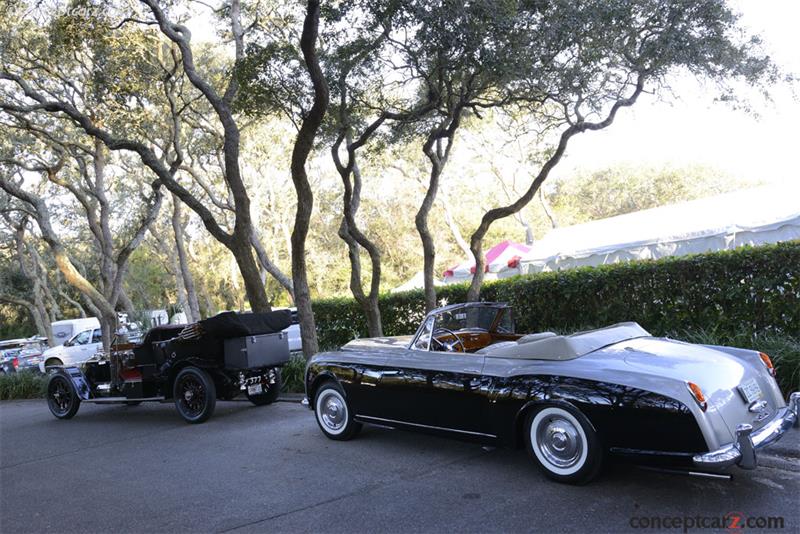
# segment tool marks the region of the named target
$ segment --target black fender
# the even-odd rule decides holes
[[[606,447],[683,452],[700,452],[708,449],[698,424],[688,407],[679,401],[656,393],[624,385],[571,377],[526,375],[501,379],[495,386],[496,401],[512,409],[510,429],[500,431],[509,433],[511,445],[521,446],[522,441],[523,423],[528,411],[544,404],[565,403],[584,414]],[[527,391],[525,397],[518,400],[504,398],[504,392]]]
[[[338,378],[332,371],[325,369],[317,373],[312,377],[312,370],[310,366],[306,372],[306,396],[309,402],[309,408],[314,411],[314,398],[317,390],[321,383],[327,380],[331,380],[337,383],[341,388],[341,384]],[[342,387],[345,396],[347,396],[346,389]]]
[[[88,379],[85,376],[81,370],[76,367],[70,367],[63,366],[51,368],[52,372],[51,376],[48,380],[48,386],[51,379],[56,375],[62,376],[68,379],[73,385],[78,396],[82,400],[88,400],[91,396],[91,390]]]

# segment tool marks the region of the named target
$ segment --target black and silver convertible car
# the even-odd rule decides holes
[[[356,339],[337,351],[317,354],[308,363],[305,379],[307,399],[325,436],[340,441],[354,437],[364,423],[431,432],[497,444],[525,447],[547,476],[561,482],[584,483],[596,476],[607,454],[650,460],[697,471],[714,471],[733,465],[753,469],[756,465],[756,450],[773,442],[791,427],[797,427],[800,393],[792,393],[787,404],[776,383],[772,363],[765,353],[734,348],[696,345],[653,336],[633,322],[566,336],[545,332],[522,335],[514,332],[511,307],[500,303],[469,303],[446,306],[428,313],[414,336]]]

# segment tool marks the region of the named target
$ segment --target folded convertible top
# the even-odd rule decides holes
[[[203,332],[211,336],[222,339],[226,339],[252,335],[268,334],[280,332],[291,325],[291,313],[288,309],[262,313],[247,313],[225,312],[198,322]]]

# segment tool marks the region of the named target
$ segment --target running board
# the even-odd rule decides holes
[[[102,404],[109,403],[121,403],[136,402],[159,401],[165,401],[165,397],[160,397],[137,398],[117,397],[100,398],[86,399],[82,399],[81,403],[82,402]]]

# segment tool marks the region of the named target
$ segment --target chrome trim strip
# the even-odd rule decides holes
[[[454,429],[430,425],[420,424],[369,416],[355,414],[353,418],[360,420],[369,420],[386,423],[393,423],[412,426],[429,429],[460,433],[463,434],[487,437],[496,438],[498,437],[496,435],[484,433]]]

